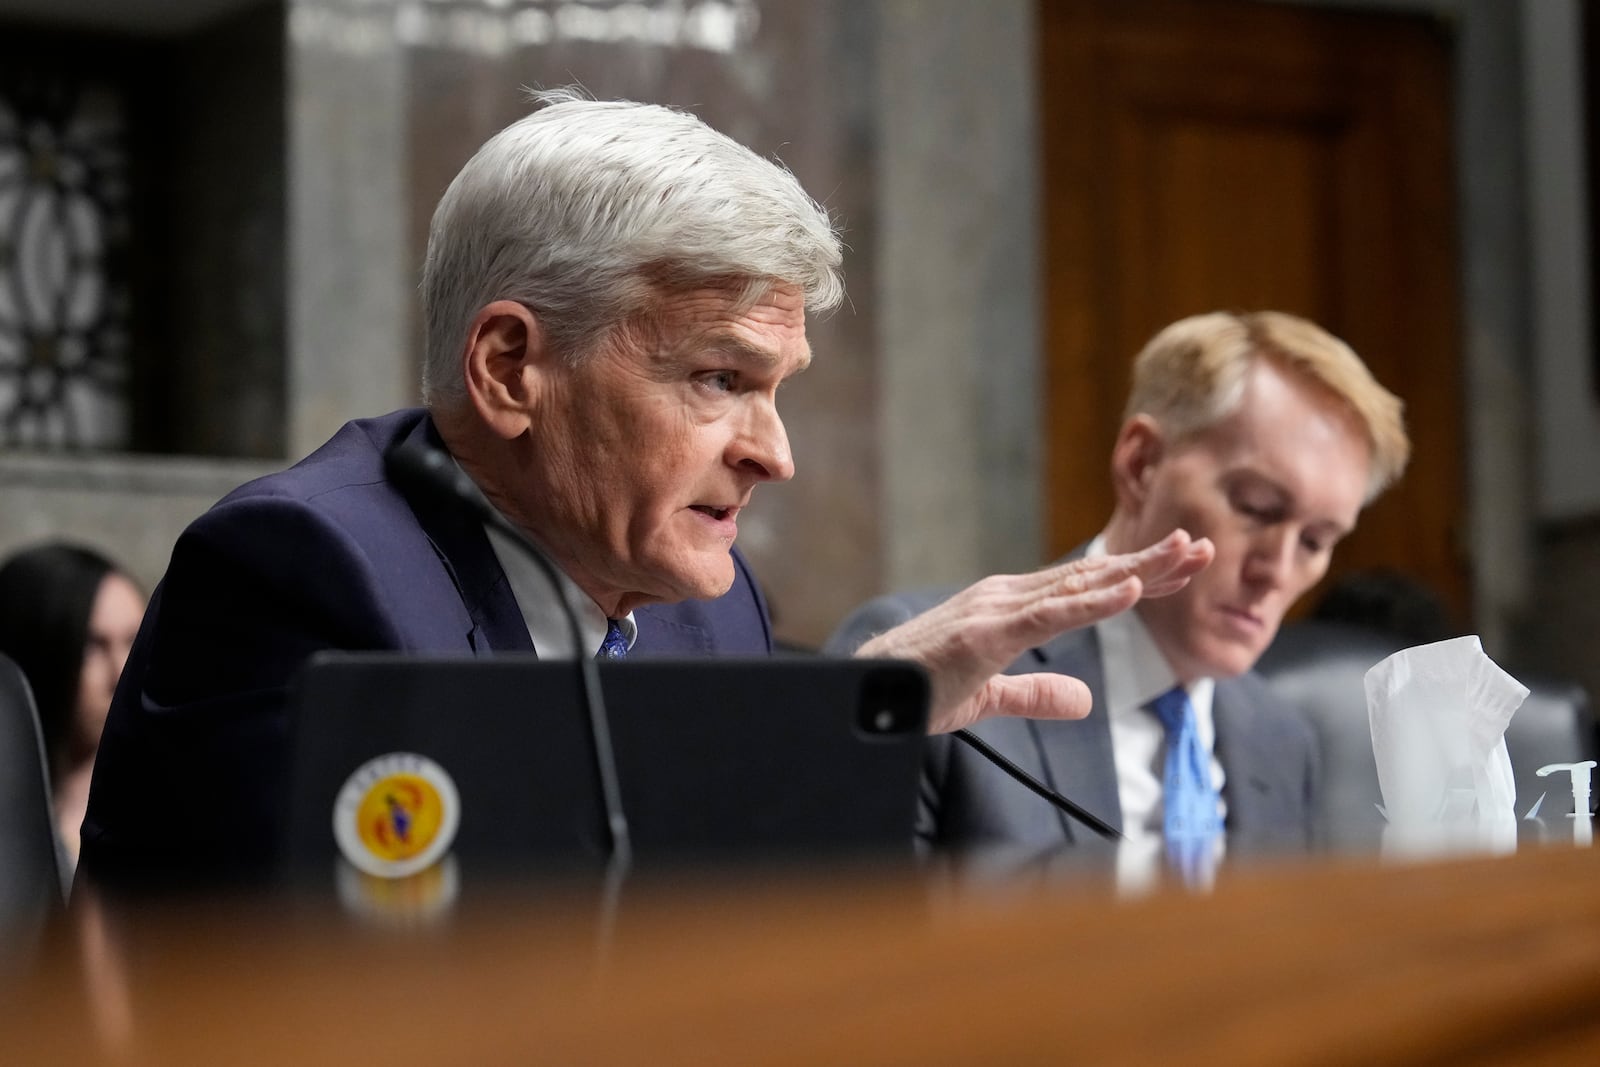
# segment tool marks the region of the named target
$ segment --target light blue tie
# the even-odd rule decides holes
[[[622,631],[618,621],[614,619],[608,619],[608,629],[596,658],[601,659],[622,659],[628,654],[628,642]]]
[[[1167,741],[1163,780],[1164,814],[1164,833],[1169,853],[1186,877],[1198,876],[1209,863],[1214,841],[1222,829],[1218,795],[1210,775],[1210,757],[1200,740],[1195,711],[1186,691],[1180,685],[1161,695],[1150,705],[1164,726]]]

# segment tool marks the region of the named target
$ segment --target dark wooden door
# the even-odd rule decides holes
[[[1277,308],[1312,318],[1352,344],[1383,382],[1405,399],[1415,458],[1402,483],[1374,505],[1336,556],[1335,571],[1383,565],[1400,569],[1436,588],[1465,620],[1470,578],[1464,551],[1464,470],[1450,123],[1450,40],[1442,24],[1420,16],[1327,10],[1235,0],[1041,0],[1043,162],[1046,210],[1048,541],[1059,554],[1095,533],[1111,511],[1108,452],[1120,421],[1132,357],[1154,332],[1176,318],[1201,311]]]

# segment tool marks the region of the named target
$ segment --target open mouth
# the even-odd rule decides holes
[[[720,521],[730,518],[734,513],[736,509],[725,507],[717,507],[706,505],[692,505],[691,509]]]

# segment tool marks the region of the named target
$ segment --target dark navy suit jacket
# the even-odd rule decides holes
[[[384,477],[383,454],[396,441],[419,436],[442,448],[430,419],[419,409],[348,423],[325,445],[291,469],[251,482],[225,497],[181,534],[164,578],[153,594],[113,703],[98,755],[83,834],[81,871],[95,883],[258,881],[275,869],[283,814],[290,687],[297,671],[314,652],[329,649],[472,654],[534,650],[520,611],[479,521],[466,510],[407,498]],[[721,599],[641,608],[634,653],[659,655],[764,654],[772,651],[768,612],[741,556],[734,552],[735,581]]]

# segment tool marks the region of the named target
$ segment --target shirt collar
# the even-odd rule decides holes
[[[574,657],[571,629],[562,602],[543,569],[529,557],[526,547],[486,522],[483,528],[517,603],[537,655],[544,659],[570,659]],[[574,606],[582,642],[592,656],[598,652],[609,629],[609,620],[595,602],[550,560],[552,570],[561,584],[567,602]],[[636,623],[632,612],[616,621],[630,651],[637,637]],[[452,455],[452,460],[463,473],[467,472]],[[484,502],[493,507],[484,493]]]
[[[506,534],[486,524],[485,531],[517,602],[537,654],[543,659],[574,658],[571,630],[559,598],[542,569]],[[598,652],[608,630],[608,619],[598,605],[557,567],[555,573],[568,599],[575,606],[582,642],[589,656]],[[630,650],[638,634],[632,612],[617,621]]]
[[[1108,714],[1114,716],[1145,708],[1157,697],[1178,684],[1176,676],[1137,612],[1131,609],[1095,623],[1104,672],[1106,702]],[[1215,680],[1201,677],[1186,687],[1195,709],[1208,718]],[[1090,543],[1084,555],[1089,558],[1106,554],[1105,537],[1102,533]]]

